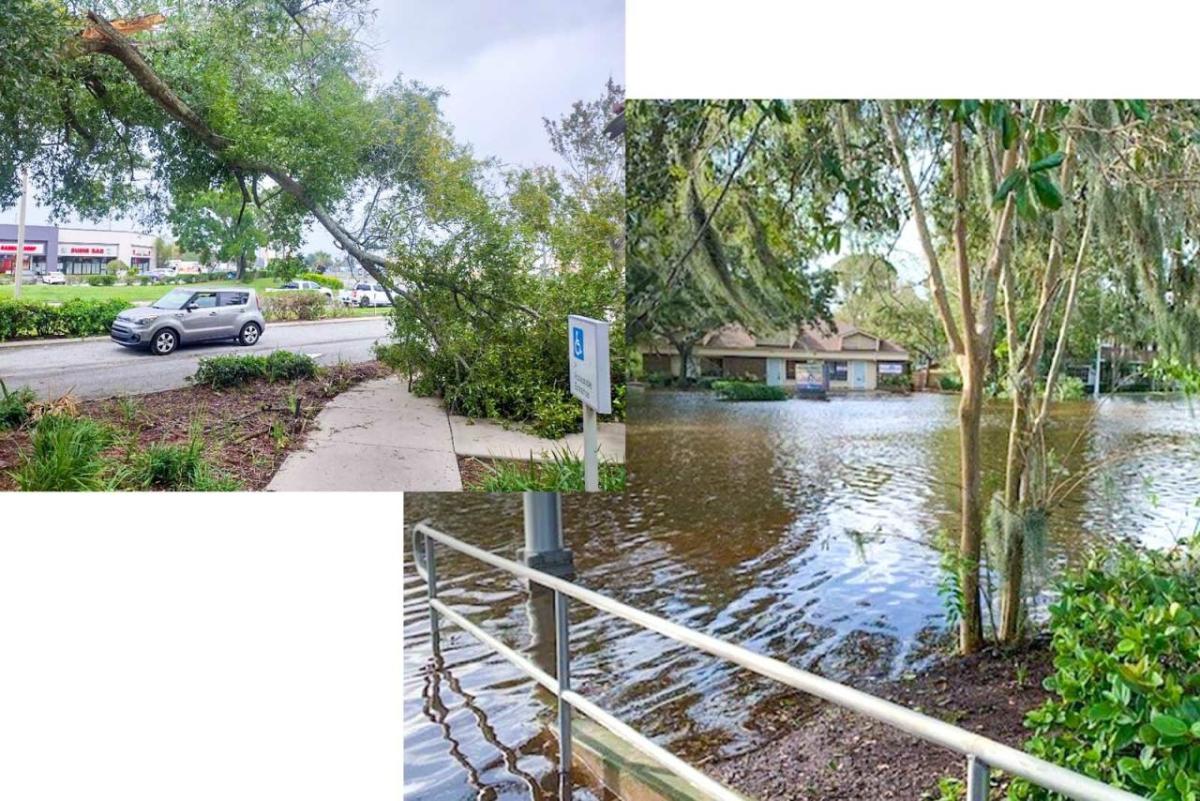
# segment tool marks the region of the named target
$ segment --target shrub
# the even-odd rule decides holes
[[[87,276],[85,280],[88,285],[93,286],[113,286],[116,282],[116,274],[98,274]]]
[[[113,482],[109,474],[109,464],[101,454],[112,442],[113,436],[111,430],[91,420],[60,415],[48,415],[40,419],[34,430],[31,447],[18,468],[12,475],[19,488],[25,491],[91,491],[111,489]]]
[[[272,321],[311,320],[321,319],[329,314],[331,307],[327,299],[322,293],[315,291],[266,292],[261,296],[263,311],[267,319]]]
[[[713,382],[712,386],[720,399],[731,401],[779,401],[786,400],[789,396],[787,391],[783,387],[742,381],[726,380]]]
[[[0,300],[0,341],[17,338],[44,337],[76,337],[106,334],[118,313],[132,306],[129,302],[118,299],[106,299],[102,300],[74,298],[56,307],[42,302],[8,299]]]
[[[318,371],[318,365],[309,355],[287,351],[276,351],[265,357],[254,355],[209,357],[200,359],[196,373],[189,379],[195,384],[217,389],[235,386],[257,379],[265,379],[272,382],[307,378],[315,376]]]
[[[1035,755],[1147,797],[1170,799],[1196,798],[1200,786],[1200,538],[1169,552],[1140,552],[1126,546],[1094,556],[1082,570],[1068,575],[1059,584],[1059,598],[1049,609],[1055,672],[1044,684],[1055,696],[1027,715],[1026,724],[1036,732],[1025,747]],[[1016,781],[1012,796],[1019,799],[1051,798],[1047,792]]]
[[[582,418],[582,404],[578,399],[564,400],[560,392],[553,389],[547,389],[540,392],[535,400],[531,430],[540,436],[553,439],[561,438],[570,433],[580,430]]]
[[[945,373],[938,377],[939,388],[945,391],[962,391],[962,381],[960,376],[955,373]]]
[[[881,389],[896,391],[908,391],[911,387],[911,380],[909,374],[879,374],[877,381],[877,387]]]
[[[11,392],[7,388],[4,382],[0,379],[0,430],[18,428],[29,418],[31,406],[36,402],[36,395],[30,387],[23,387]]]
[[[288,380],[296,380],[314,377],[318,371],[318,366],[314,359],[306,354],[297,353],[289,351],[278,350],[271,353],[265,360],[265,376],[269,382]]]
[[[1076,376],[1066,375],[1062,375],[1057,379],[1054,389],[1054,396],[1055,400],[1059,401],[1082,400],[1086,395],[1086,389],[1084,381]]]
[[[500,461],[487,465],[487,475],[482,481],[468,489],[485,492],[549,491],[560,492],[578,492],[584,490],[583,461],[566,450],[554,454],[551,462],[526,462]],[[599,465],[599,490],[606,492],[623,492],[626,485],[626,469],[624,465],[601,461]]]
[[[298,276],[299,279],[313,282],[335,291],[339,291],[345,288],[341,280],[331,276],[313,272],[305,272]]]
[[[662,372],[651,372],[646,375],[645,379],[646,383],[653,387],[664,387],[674,383],[675,379],[670,373]]]
[[[126,274],[130,272],[130,267],[126,263],[119,259],[115,259],[108,261],[105,267],[107,274],[113,277],[114,281],[119,274]]]

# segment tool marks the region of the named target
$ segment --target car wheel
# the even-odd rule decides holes
[[[172,329],[163,329],[154,335],[152,342],[151,349],[154,354],[162,356],[167,355],[174,351],[178,344],[178,336]]]
[[[372,305],[371,300],[365,297],[360,300],[359,306],[363,308],[366,308]]]
[[[255,323],[251,322],[245,324],[242,328],[239,335],[238,340],[243,346],[250,346],[255,344],[258,340],[261,334],[261,328]]]

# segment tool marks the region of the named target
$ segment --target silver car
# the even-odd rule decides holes
[[[175,288],[150,306],[130,309],[120,313],[113,322],[110,333],[112,339],[123,346],[148,348],[156,355],[170,354],[181,344],[233,338],[247,346],[256,344],[265,329],[265,320],[256,292],[244,287],[197,289]]]

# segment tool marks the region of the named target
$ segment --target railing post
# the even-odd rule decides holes
[[[974,755],[969,755],[967,763],[967,780],[966,801],[987,801],[989,792],[989,766]]]
[[[571,706],[562,696],[571,689],[570,678],[570,653],[568,607],[568,597],[556,590],[554,593],[556,628],[557,674],[559,692],[557,704],[559,735],[559,761],[560,793],[562,799],[568,801],[572,798],[573,784],[571,778],[572,754],[572,717]]]
[[[427,577],[427,598],[431,601],[437,598],[437,576],[435,558],[434,541],[429,535],[424,535],[424,547]],[[431,639],[432,649],[435,657],[440,657],[440,621],[438,612],[430,605],[428,609],[430,621]]]

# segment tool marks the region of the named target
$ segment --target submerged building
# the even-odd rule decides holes
[[[25,225],[24,253],[30,271],[38,274],[60,271],[68,275],[91,275],[103,273],[108,262],[117,258],[141,272],[156,269],[155,259],[154,236],[138,232],[117,230],[99,230],[53,226]],[[17,225],[0,223],[0,273],[11,273],[16,262],[17,240]]]
[[[759,380],[771,385],[796,386],[803,389],[844,390],[874,390],[884,376],[903,376],[909,373],[911,358],[901,346],[853,326],[840,323],[830,329],[808,328],[756,336],[740,325],[731,324],[709,333],[692,349],[691,364],[683,366],[679,354],[667,343],[661,342],[641,348],[646,373],[665,373],[679,378],[685,368],[692,377],[713,376]]]

